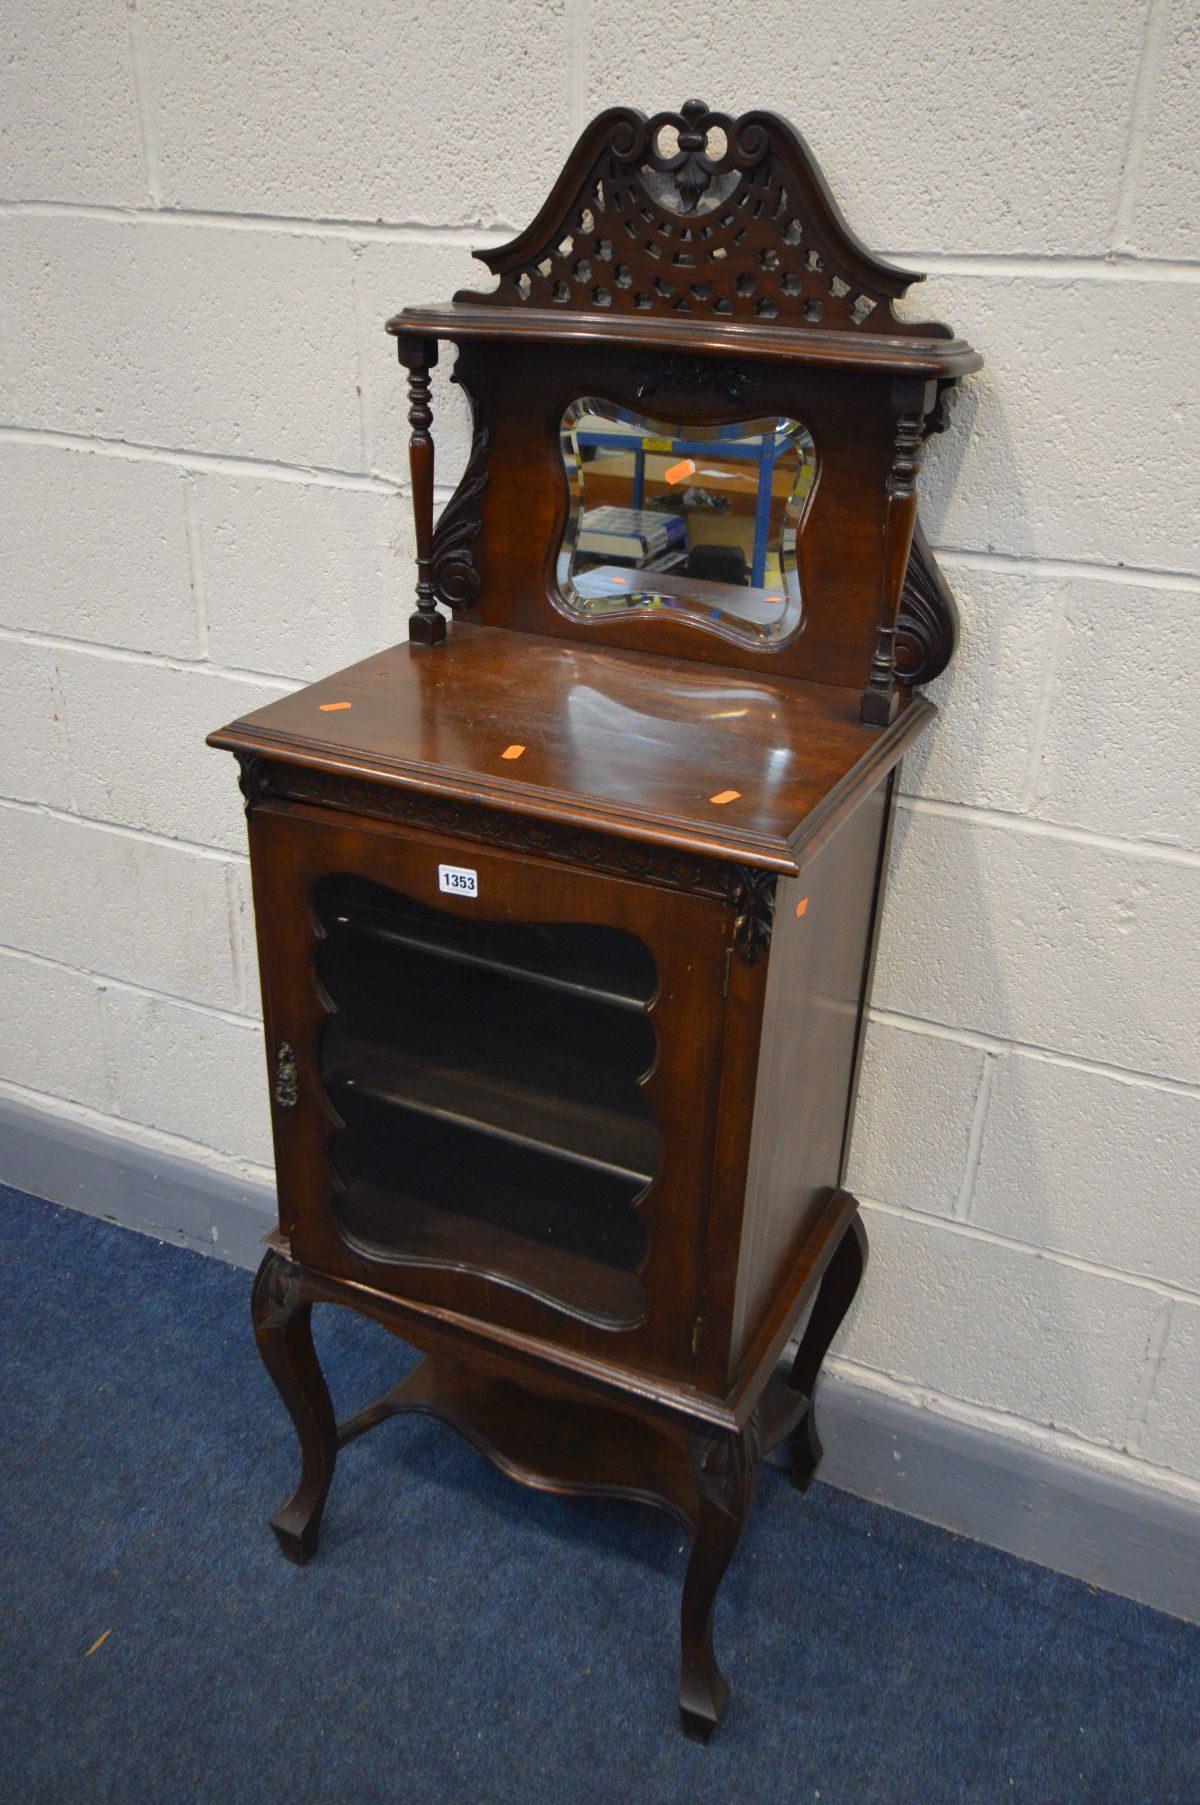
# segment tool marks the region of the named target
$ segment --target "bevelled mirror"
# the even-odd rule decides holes
[[[816,485],[817,467],[812,434],[795,418],[757,417],[720,425],[668,422],[592,396],[570,402],[561,420],[560,447],[569,500],[567,526],[556,564],[561,606],[578,619],[671,612],[760,649],[784,644],[800,628],[804,612],[796,550]]]

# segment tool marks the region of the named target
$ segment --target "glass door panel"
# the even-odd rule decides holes
[[[655,1061],[655,1033],[646,1012],[657,988],[656,962],[634,934],[600,924],[499,922],[447,912],[362,877],[330,874],[316,884],[311,898],[320,934],[316,976],[335,1011],[320,1037],[321,1082],[340,1123],[330,1153],[341,1188],[335,1201],[345,1236],[371,1258],[459,1266],[499,1279],[605,1327],[633,1327],[645,1315],[646,1230],[637,1206],[659,1170],[659,1132],[639,1083]]]

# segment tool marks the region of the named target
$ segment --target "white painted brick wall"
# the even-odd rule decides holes
[[[969,1212],[970,1222],[1011,1240],[1037,1245],[1127,1274],[1141,1275],[1200,1293],[1200,1106],[1200,1097],[1188,1089],[1167,1090],[1149,1081],[1013,1053],[986,1056],[995,1065]]]
[[[772,104],[792,117],[811,145],[852,228],[871,246],[912,255],[955,251],[1064,253],[1106,248],[1119,182],[1143,33],[1144,9],[1110,0],[1077,0],[1067,9],[1052,0],[1025,0],[1018,16],[1006,0],[877,0],[854,8],[796,9],[790,0],[764,0],[732,16],[724,0],[694,2],[666,28],[662,14],[633,0],[608,0],[591,11],[586,45],[586,114],[619,101],[653,112],[685,89],[732,111]]]
[[[0,63],[0,164],[6,196],[29,195],[61,201],[140,205],[146,197],[137,112],[136,81],[125,22],[112,0],[88,0],[68,6],[61,0],[22,0],[20,25],[11,17],[5,31],[5,54]]]
[[[987,352],[987,366],[964,393],[960,432],[951,431],[931,448],[924,487],[928,530],[938,543],[1016,556],[1195,573],[1200,536],[1197,512],[1185,475],[1200,428],[1200,391],[1185,373],[1200,361],[1200,303],[1192,270],[1183,280],[1121,264],[1119,272],[1060,276],[1051,260],[1036,271],[939,274],[902,304],[907,314],[946,319]]]
[[[0,1038],[0,1081],[107,1112],[112,1108],[112,1090],[101,1015],[101,986],[95,979],[61,964],[7,951],[0,953],[0,1019],[6,1026]]]
[[[1068,578],[1049,575],[1035,564],[1022,562],[998,570],[951,555],[944,559],[946,575],[952,585],[961,617],[961,640],[951,670],[928,688],[928,694],[944,711],[904,763],[903,790],[925,798],[1012,811],[1021,809],[1031,782],[1031,743],[1036,736],[1044,674],[1054,655],[1056,627]]]
[[[47,804],[62,809],[72,808],[73,786],[54,651],[48,646],[5,637],[0,643],[0,717],[5,723],[4,791],[13,799]]]
[[[231,941],[231,868],[225,860],[131,830],[117,832],[64,815],[0,804],[0,918],[7,943],[18,950],[61,961],[71,967],[224,1008],[236,1008],[240,999]],[[36,1019],[18,1026],[18,1033],[37,1033]]]
[[[77,810],[89,819],[126,825],[167,838],[223,847],[242,856],[246,850],[242,798],[219,759],[197,760],[196,748],[214,726],[278,698],[290,685],[222,675],[200,666],[167,665],[65,648],[55,654],[57,680],[68,730]]]
[[[1196,1400],[1200,1393],[1200,1304],[1179,1301],[1173,1304],[1153,1396],[1149,1402],[1139,1446],[1146,1459],[1200,1481],[1200,1464],[1196,1443]]]
[[[258,670],[309,682],[402,637],[412,602],[414,558],[411,503],[386,486],[358,489],[205,472],[195,479],[209,657],[227,668]]]
[[[166,464],[56,447],[30,434],[0,444],[0,488],[6,500],[0,523],[0,562],[4,629],[192,659],[199,653],[196,604],[189,570],[185,480],[180,470]]]
[[[900,809],[895,837],[890,904],[884,915],[875,995],[882,1008],[1200,1085],[1200,959],[1197,939],[1198,861],[1151,855],[1134,844],[1104,844],[1010,823],[990,813],[974,815],[921,803]]]
[[[1118,219],[1117,246],[1147,257],[1194,259],[1200,256],[1200,214],[1195,203],[1200,181],[1200,149],[1195,124],[1200,110],[1200,18],[1193,0],[1156,0],[1151,10],[1148,39],[1139,74],[1145,128],[1127,147],[1132,176]]]
[[[655,109],[700,92],[722,107],[779,106],[801,125],[858,233],[931,277],[906,306],[951,320],[989,360],[964,389],[959,426],[929,448],[923,512],[963,608],[964,641],[952,672],[933,688],[944,715],[908,765],[850,1179],[869,1202],[873,1265],[837,1357],[872,1386],[1200,1499],[1200,936],[1200,833],[1192,646],[1200,603],[1194,475],[1200,389],[1200,104],[1195,0],[920,0],[804,14],[777,0],[741,12],[695,0],[671,24],[631,0],[505,0],[488,10],[315,0],[31,0],[13,14],[0,73],[0,813],[0,1087],[213,1165],[261,1171],[270,1155],[243,823],[231,763],[203,749],[205,730],[286,686],[335,669],[400,635],[412,594],[404,387],[382,321],[402,304],[489,281],[468,250],[532,216],[585,117],[614,101]],[[469,412],[443,363],[434,388],[442,492],[467,453]]]
[[[343,470],[359,466],[360,442],[352,248],[344,238],[183,223],[178,219],[148,229],[140,220],[82,218],[56,211],[49,216],[23,214],[3,220],[0,244],[19,424],[76,435]]]
[[[180,6],[177,0],[138,0],[145,23],[146,81],[154,97],[156,154],[165,206],[357,220],[521,225],[536,211],[557,174],[569,129],[564,83],[555,76],[569,56],[564,0],[492,0],[485,12],[470,0],[443,0],[428,6],[387,4],[387,0],[294,0],[283,6],[268,0],[219,0]],[[508,165],[508,183],[496,184],[497,166]]]
[[[1098,832],[1200,850],[1200,786],[1195,781],[1195,712],[1190,695],[1188,647],[1197,625],[1197,596],[1187,589],[1135,588],[1116,582],[1080,580],[1068,586],[1056,687],[1034,791],[1034,809],[1041,818]],[[1096,707],[1103,709],[1105,730],[1101,744],[1088,729]],[[1119,658],[1108,659],[1107,648],[1120,645]]]
[[[269,1117],[266,1102],[266,1069],[261,1034],[254,1023],[127,990],[111,990],[105,1001],[107,1043],[113,1071],[117,1111],[128,1119],[260,1164],[269,1164],[272,1157]]]
[[[858,1194],[944,1217],[957,1215],[988,1056],[979,1046],[876,1020],[868,1030],[854,1137],[850,1184]]]
[[[262,1011],[256,937],[256,925],[252,902],[252,884],[248,859],[235,870],[231,898],[235,961],[241,976],[241,1007],[248,1016],[261,1021]]]
[[[1007,1413],[1024,1415],[1096,1442],[1122,1447],[1128,1439],[1144,1360],[1163,1300],[1147,1289],[923,1219],[876,1208],[866,1214],[873,1250],[869,1282],[861,1288],[847,1353],[874,1369],[901,1374],[913,1385]]]

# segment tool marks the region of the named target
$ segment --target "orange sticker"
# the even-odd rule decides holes
[[[501,754],[502,758],[508,760],[513,760],[518,758],[522,755],[526,748],[523,744],[512,744]]]
[[[685,459],[664,470],[664,479],[668,484],[676,485],[684,481],[696,472],[696,465],[693,459]]]
[[[739,798],[741,793],[732,789],[719,792],[708,799],[715,805],[723,805]]]
[[[804,915],[808,906],[808,898],[806,897],[799,900],[796,905],[795,912],[796,916],[800,917]]]
[[[321,712],[333,712],[351,709],[352,705],[349,701],[341,701],[318,705]]]

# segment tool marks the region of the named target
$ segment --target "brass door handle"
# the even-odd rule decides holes
[[[290,1044],[285,1041],[279,1047],[277,1058],[274,1093],[276,1101],[281,1108],[293,1108],[298,1104],[299,1092],[298,1073],[294,1054]]]

